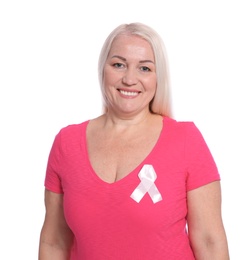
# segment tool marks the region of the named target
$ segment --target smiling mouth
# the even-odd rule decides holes
[[[131,91],[119,90],[121,89],[117,90],[122,94],[128,96],[136,96],[141,92]]]

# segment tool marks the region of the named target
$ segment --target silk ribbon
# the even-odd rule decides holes
[[[141,182],[140,183],[133,192],[130,196],[132,199],[139,203],[146,193],[148,193],[154,203],[156,203],[162,200],[162,197],[154,182],[156,182],[155,181],[157,177],[156,173],[152,165],[145,164],[147,165],[144,165],[138,175],[140,179]]]

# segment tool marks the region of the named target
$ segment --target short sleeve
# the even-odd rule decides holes
[[[188,191],[199,187],[207,184],[214,181],[220,180],[220,176],[215,162],[213,157],[201,133],[194,123],[191,122],[187,124],[186,134],[185,151],[185,156],[187,168],[187,189]]]
[[[45,188],[56,193],[63,193],[62,185],[61,184],[60,173],[61,153],[61,141],[60,131],[56,136],[50,151],[46,170],[45,183],[44,181]]]

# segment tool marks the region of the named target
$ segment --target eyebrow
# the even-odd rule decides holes
[[[126,58],[123,57],[118,55],[115,55],[110,58],[118,58],[124,61],[126,61]],[[142,60],[138,62],[143,63],[153,63],[153,64],[155,63],[151,60]]]

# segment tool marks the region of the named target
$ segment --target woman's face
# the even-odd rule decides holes
[[[149,104],[155,94],[157,82],[156,79],[156,71],[154,55],[150,44],[145,40],[137,36],[129,35],[120,35],[113,41],[104,69],[104,78],[103,85],[107,102],[108,110],[118,114],[127,114],[132,115],[144,112],[149,112]]]

